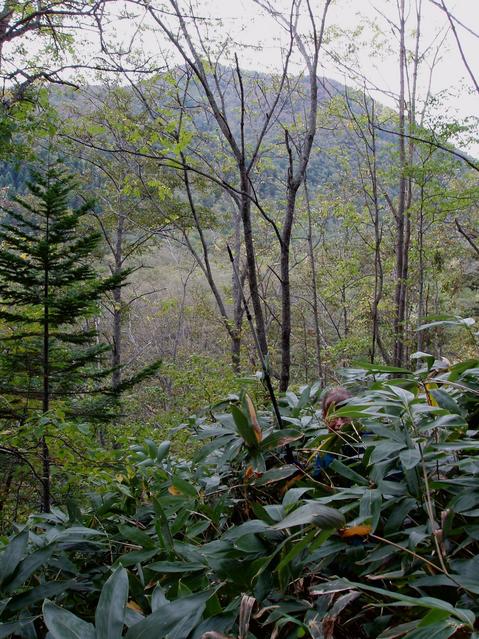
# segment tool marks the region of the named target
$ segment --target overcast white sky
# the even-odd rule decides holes
[[[353,75],[331,58],[330,52],[367,79],[370,93],[382,103],[394,107],[399,84],[397,35],[388,23],[388,19],[397,24],[397,0],[333,0],[327,19],[329,40],[325,45],[320,58],[322,75],[353,86]],[[427,62],[423,65],[419,80],[419,95],[426,96],[429,83],[429,63],[439,43],[444,39],[432,78],[431,93],[439,98],[430,110],[428,124],[433,127],[436,119],[446,121],[468,118],[479,119],[479,97],[464,66],[445,14],[433,4],[443,0],[404,0],[410,12],[407,24],[410,46],[413,40],[415,25],[414,15],[417,3],[422,3],[421,51],[428,50]],[[220,62],[232,64],[233,54],[237,52],[241,68],[268,72],[280,70],[285,41],[285,30],[253,0],[193,0],[196,15],[208,18],[208,36],[212,42],[223,42],[229,35],[230,41]],[[118,45],[129,43],[133,35],[135,44],[144,56],[157,57],[160,68],[166,54],[172,64],[182,62],[164,36],[140,8],[135,7],[136,19],[121,17],[126,6],[130,12],[133,5],[123,0],[115,0],[109,7],[113,14],[107,36]],[[479,35],[479,0],[444,0],[450,11],[470,29]],[[479,82],[479,39],[458,25],[458,31],[466,57]],[[95,29],[82,32],[85,42],[80,45],[80,57],[88,62],[95,57]],[[465,138],[455,140],[456,145],[479,158],[479,141],[469,141]],[[288,15],[292,0],[270,0],[276,10]],[[29,58],[39,45],[33,37],[25,51],[17,51],[19,66],[21,57]],[[302,28],[307,34],[309,26],[306,9],[306,0],[302,0]],[[320,17],[325,0],[310,0],[314,12]],[[290,67],[293,72],[303,70],[294,60]],[[178,0],[187,13],[190,0]],[[364,84],[357,76],[355,84]],[[205,30],[207,21],[199,22]],[[153,0],[156,6],[160,6],[160,0]],[[377,31],[371,25],[374,21],[377,26]],[[15,67],[15,56],[10,61]],[[143,28],[138,32],[138,22]],[[86,81],[92,81],[91,73]]]
[[[356,60],[352,65],[384,92],[398,93],[397,41],[387,19],[397,22],[397,0],[334,0],[328,15],[327,25],[338,29],[339,33],[327,44],[321,58],[322,74],[348,84],[352,84],[350,74],[340,68],[328,55],[328,51],[345,52],[350,44],[357,45]],[[196,6],[196,14],[213,19],[214,27],[210,27],[210,36],[222,41],[227,33],[236,44],[229,47],[229,57],[236,50],[242,68],[270,71],[279,69],[281,65],[281,54],[285,31],[252,0],[200,0]],[[422,36],[421,51],[430,47],[430,57],[441,40],[445,37],[432,79],[432,93],[443,96],[436,109],[437,114],[448,118],[479,117],[479,94],[471,91],[472,83],[462,62],[445,15],[429,0],[422,0]],[[446,0],[447,6],[456,17],[474,31],[479,34],[479,0]],[[458,26],[462,44],[470,65],[479,77],[479,39]],[[155,31],[143,34],[143,49],[148,52],[171,51],[162,35]],[[406,0],[406,4],[410,9],[409,35],[412,39],[415,26],[414,12],[417,0]],[[421,93],[425,95],[429,81],[428,63],[423,66],[419,84]],[[273,0],[275,8],[287,14],[290,0]],[[374,37],[373,30],[365,23],[375,21],[384,35]],[[311,0],[312,8],[318,15],[322,12],[323,0]],[[130,30],[131,24],[121,23],[117,31],[118,38]],[[355,31],[359,25],[366,25],[363,31],[350,38],[346,33]],[[393,99],[378,94],[379,100],[393,106]],[[385,41],[391,49],[384,48],[378,51],[376,44]],[[475,154],[479,154],[479,145],[468,146]],[[307,30],[306,10],[304,12],[304,29]]]

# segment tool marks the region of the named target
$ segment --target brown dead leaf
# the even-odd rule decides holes
[[[127,604],[127,608],[128,608],[137,612],[142,613],[143,613],[143,609],[141,608],[139,604],[133,601],[129,601]]]
[[[303,473],[298,473],[298,475],[296,475],[286,482],[284,486],[282,487],[281,492],[280,490],[282,496],[283,495],[289,490],[289,488],[299,481],[304,477]]]

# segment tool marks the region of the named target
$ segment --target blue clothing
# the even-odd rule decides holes
[[[334,455],[328,452],[321,454],[321,453],[317,455],[315,461],[315,466],[312,475],[313,478],[317,479],[321,477],[323,471],[327,469],[335,459]]]

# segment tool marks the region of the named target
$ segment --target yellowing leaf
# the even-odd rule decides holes
[[[338,531],[341,537],[346,538],[356,536],[365,536],[369,535],[372,531],[372,526],[364,524],[343,529]]]
[[[429,405],[438,407],[438,404],[435,398],[430,394],[430,390],[433,390],[438,388],[437,384],[435,383],[426,383],[425,386],[427,401]]]
[[[262,431],[258,421],[256,411],[253,403],[250,397],[246,393],[245,398],[245,402],[248,414],[249,419],[253,427],[256,438],[259,443],[262,439]]]
[[[253,468],[251,465],[247,467],[244,474],[244,479],[247,480],[253,476],[254,472]]]
[[[303,473],[299,472],[298,473],[298,474],[289,479],[282,488],[280,492],[282,496],[283,495],[295,484],[300,481],[304,477]]]
[[[262,476],[263,474],[262,472],[255,470],[254,469],[252,465],[249,465],[246,469],[244,474],[244,478],[246,481],[252,478],[256,479]]]
[[[172,485],[168,488],[168,491],[171,495],[176,496],[181,496],[182,494],[182,493],[179,489]]]

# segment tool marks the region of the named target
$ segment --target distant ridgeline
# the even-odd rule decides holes
[[[365,109],[371,110],[372,100],[368,102],[360,92],[327,78],[321,78],[318,93],[320,108],[316,138],[307,173],[308,187],[312,193],[327,184],[332,190],[344,180],[344,166],[348,167],[349,174],[357,174],[365,144],[350,127],[352,114],[367,132]],[[110,98],[116,91],[128,96],[126,100],[136,119],[145,108],[141,101],[129,87],[93,85],[77,90],[66,87],[51,87],[49,99],[67,121],[70,114],[75,114],[75,121],[80,116],[110,102]],[[284,128],[277,126],[266,135],[261,160],[261,175],[255,186],[258,195],[267,198],[282,196],[285,192],[278,185],[284,181],[289,161],[284,150]],[[254,82],[260,82],[266,94],[273,96],[277,78],[271,75],[244,71],[243,75],[249,122],[255,125],[245,127],[246,143],[253,143],[262,119],[259,106],[257,118],[253,110],[258,103],[254,88]],[[204,99],[191,84],[188,90],[187,113],[194,121],[193,128],[204,136],[201,143],[211,145],[214,153],[216,140],[216,123],[197,104]],[[229,124],[233,133],[240,136],[240,103],[234,80],[235,71],[223,67],[217,79],[230,120]],[[292,121],[304,119],[304,99],[307,94],[307,79],[297,79],[291,99],[286,100],[279,106],[280,118],[293,130]],[[0,162],[0,188],[8,187],[22,193],[29,172],[17,159],[15,163]],[[398,136],[376,128],[376,149],[378,165],[384,167],[391,165],[398,147]],[[156,76],[154,87],[147,90],[148,99],[157,99],[159,111],[172,85],[172,75],[168,77]],[[375,102],[375,117],[380,120],[383,127],[392,131],[396,129],[397,115],[394,111]],[[80,159],[67,159],[66,164],[75,172],[84,173],[85,165]],[[173,79],[181,89],[184,73],[179,67]],[[98,186],[103,179],[98,173],[95,177],[89,165],[89,174]],[[107,137],[101,133],[103,145],[108,146]],[[145,122],[151,116],[145,111]]]

